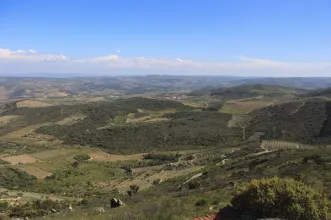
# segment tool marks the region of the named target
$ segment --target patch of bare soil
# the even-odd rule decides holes
[[[84,119],[85,117],[87,117],[82,114],[76,114],[71,116],[70,116],[61,120],[57,122],[56,123],[56,124],[61,125],[72,125],[77,122]]]
[[[19,155],[15,156],[5,157],[1,158],[1,159],[8,162],[13,165],[20,164],[33,163],[38,162],[38,159],[35,158],[28,155]]]

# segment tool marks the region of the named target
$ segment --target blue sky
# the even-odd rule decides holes
[[[29,1],[17,0],[1,0],[0,5],[0,75],[41,73],[46,75],[72,73],[79,74],[104,75],[161,73],[166,74],[201,74],[271,76],[331,76],[331,0],[325,0],[199,0],[120,0],[95,0],[91,1],[77,0],[33,0]]]

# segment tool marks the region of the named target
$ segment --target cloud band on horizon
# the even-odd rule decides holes
[[[64,74],[68,73],[97,75],[142,74],[166,74],[183,75],[187,74],[194,75],[222,75],[245,76],[285,77],[288,76],[331,76],[330,70],[331,63],[321,62],[295,62],[279,61],[241,56],[233,56],[233,62],[202,62],[178,58],[173,60],[165,59],[139,57],[133,58],[126,58],[112,54],[105,56],[95,57],[83,59],[74,59],[61,54],[41,54],[32,49],[26,50],[12,50],[0,48],[0,75],[25,74],[46,74]]]

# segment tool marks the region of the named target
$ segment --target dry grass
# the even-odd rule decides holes
[[[8,116],[4,116],[0,117],[0,125],[3,124],[5,125],[9,123],[13,120],[20,118],[20,116],[16,115],[6,115]]]
[[[5,157],[1,158],[1,160],[6,161],[13,165],[15,165],[21,163],[23,164],[28,163],[33,163],[38,162],[38,159],[28,155],[19,155],[15,156]]]
[[[69,95],[67,93],[63,92],[60,92],[56,93],[57,96],[62,97],[66,97]]]
[[[88,98],[87,101],[88,102],[98,102],[107,100],[103,97],[96,97],[92,98]]]
[[[36,153],[30,155],[41,160],[47,160],[56,157],[61,156],[65,156],[74,153],[78,153],[80,152],[76,149],[67,149],[63,148],[61,149],[49,150],[43,151]]]
[[[72,125],[77,122],[84,119],[85,117],[87,117],[82,114],[76,114],[71,116],[70,116],[61,120],[57,122],[56,123],[56,124],[61,125]]]
[[[248,101],[246,102],[235,102],[227,103],[222,107],[221,111],[222,113],[235,114],[245,114],[257,109],[265,107],[270,105],[274,103],[270,101]]]
[[[135,118],[130,118],[128,117],[126,121],[126,123],[138,123],[146,121],[151,119],[153,117],[149,116],[143,116],[145,117]]]
[[[21,144],[35,144],[33,145],[43,146],[51,144],[53,145],[57,145],[61,142],[52,137],[53,136],[46,136],[34,134],[33,132],[37,129],[43,126],[47,126],[51,124],[49,123],[41,123],[39,124],[31,125],[7,134],[2,136],[1,137],[2,140],[11,141]],[[53,141],[51,143],[50,139],[51,140]]]
[[[48,103],[39,101],[31,100],[25,100],[17,103],[17,107],[21,108],[24,107],[33,108],[42,107],[46,107],[53,106],[53,104]]]
[[[92,159],[103,161],[115,162],[119,161],[134,160],[138,160],[143,159],[143,153],[138,154],[126,155],[120,155],[110,154],[100,151],[96,151],[88,154]]]
[[[79,97],[75,97],[75,101],[82,102],[90,103],[91,102],[99,102],[107,100],[103,97],[89,97],[81,96]]]

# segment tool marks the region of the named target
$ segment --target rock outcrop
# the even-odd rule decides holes
[[[111,208],[115,208],[120,207],[125,205],[120,199],[112,198],[110,201],[110,206]]]

